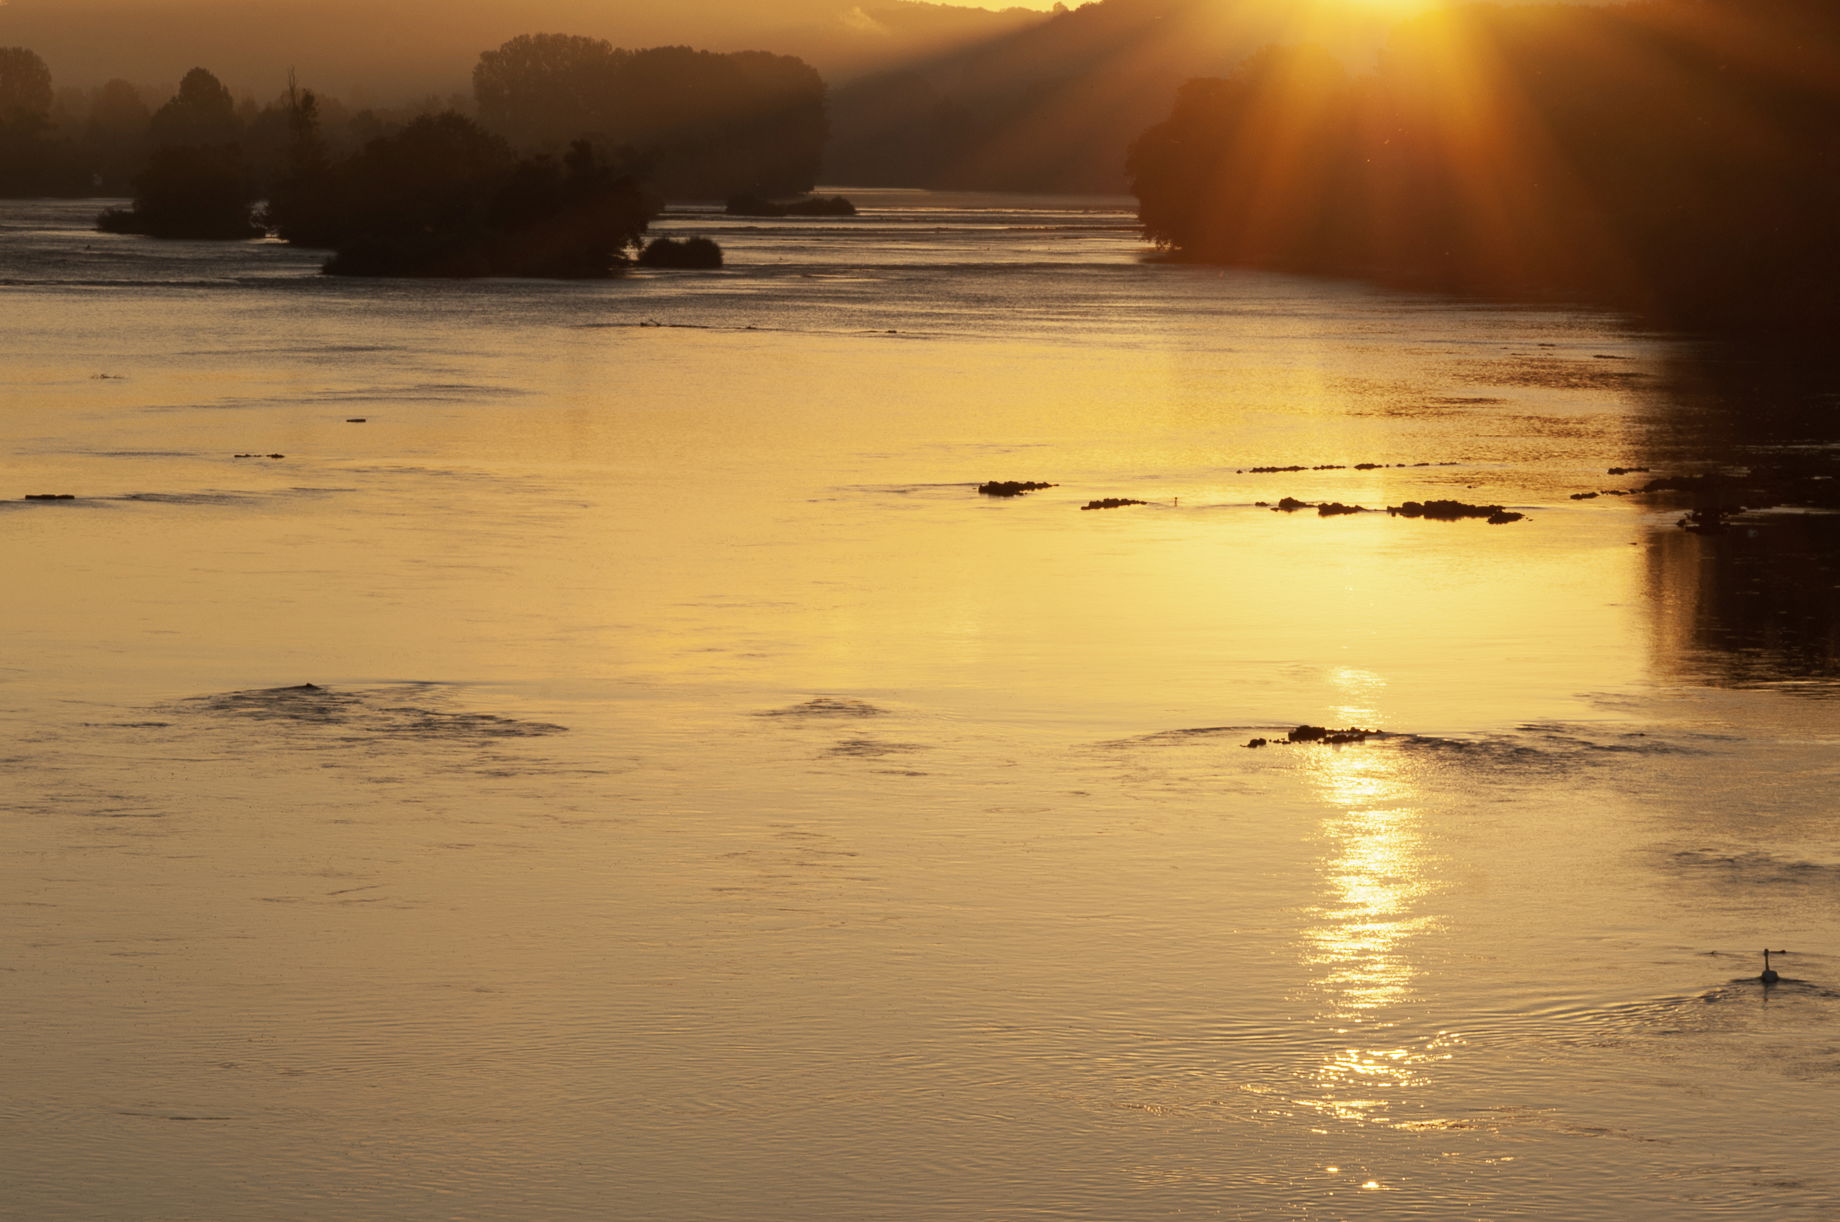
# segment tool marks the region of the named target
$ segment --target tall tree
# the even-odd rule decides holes
[[[52,138],[51,111],[54,97],[50,69],[36,53],[22,46],[0,47],[0,196],[26,196],[60,194],[69,191],[72,178],[66,144]]]
[[[150,111],[135,87],[125,80],[112,79],[96,89],[92,95],[83,136],[83,145],[93,187],[107,194],[125,194],[146,155]]]
[[[0,47],[0,123],[47,123],[54,99],[52,74],[44,60],[30,49],[19,46]]]
[[[482,55],[473,77],[480,122],[522,151],[557,152],[574,139],[589,138],[601,146],[632,148],[649,165],[652,182],[669,196],[718,198],[741,193],[790,194],[810,189],[816,179],[827,132],[825,84],[815,70],[798,58],[759,52],[720,54],[677,45],[630,51],[578,35],[524,35]]]
[[[519,147],[554,147],[584,136],[602,133],[608,128],[614,80],[629,54],[604,40],[575,35],[537,34],[517,36],[496,49],[482,53],[473,73],[473,89],[481,122]]]
[[[225,86],[205,68],[193,68],[183,77],[177,93],[154,114],[152,122],[152,140],[157,145],[200,146],[235,143],[241,134],[234,101]]]

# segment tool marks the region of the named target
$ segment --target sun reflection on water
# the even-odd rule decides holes
[[[1411,1091],[1425,1083],[1425,1066],[1444,1057],[1445,1035],[1429,1041],[1405,1039],[1394,1031],[1396,1014],[1414,1000],[1421,968],[1412,943],[1436,924],[1422,902],[1437,887],[1422,832],[1422,806],[1410,768],[1398,753],[1379,746],[1369,749],[1327,749],[1310,757],[1308,779],[1328,806],[1320,831],[1327,853],[1322,869],[1323,895],[1305,930],[1304,962],[1314,970],[1313,988],[1326,1018],[1350,1043],[1325,1056],[1314,1071],[1315,1105],[1340,1120],[1390,1123]],[[1346,668],[1332,677],[1346,699],[1334,712],[1337,724],[1373,727],[1379,716],[1374,704],[1386,681],[1370,672]]]

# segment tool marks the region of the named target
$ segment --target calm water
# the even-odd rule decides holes
[[[1801,514],[1700,538],[1659,497],[1568,498],[1734,457],[1832,454],[1832,404],[1597,313],[1490,308],[1344,283],[1148,265],[1119,206],[876,192],[853,223],[668,218],[664,231],[717,235],[732,267],[599,284],[334,282],[284,246],[163,244],[86,232],[93,204],[8,204],[0,214],[0,905],[0,1216],[40,1220],[694,1220],[1815,1217],[1839,1214],[1840,835],[1834,522]],[[1283,496],[1378,506],[1445,496],[1527,513],[1510,526],[1260,509]],[[1241,745],[1307,721],[1390,733],[1346,748]],[[981,479],[1050,480],[1060,486],[1007,502],[974,494]],[[1764,943],[1793,951],[1769,993],[1753,982]],[[1108,495],[1151,504],[1082,513]]]

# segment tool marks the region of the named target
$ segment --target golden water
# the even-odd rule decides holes
[[[77,494],[0,508],[4,1057],[0,1215],[25,1219],[1015,1219],[1830,1216],[1840,1205],[1827,1128],[1840,1096],[1832,1039],[1840,847],[1825,800],[1836,782],[1831,660],[1721,607],[1722,553],[1640,498],[1567,499],[1698,460],[1724,405],[1681,389],[1684,346],[1596,314],[1490,308],[1328,282],[1146,265],[1121,212],[1100,203],[879,195],[853,224],[670,222],[723,240],[731,270],[592,285],[330,282],[285,247],[164,245],[85,233],[83,205],[12,205],[0,218],[0,495]],[[1445,496],[1524,510],[1511,526],[1269,512],[1283,495],[1377,506]],[[1379,727],[1395,736],[1345,748],[1241,746],[1302,722]],[[1792,947],[1785,987],[1745,985],[1763,943]],[[1060,486],[1007,502],[975,495],[981,479],[1049,479]],[[1249,466],[1435,464],[1256,475]],[[1107,495],[1151,504],[1083,513]]]

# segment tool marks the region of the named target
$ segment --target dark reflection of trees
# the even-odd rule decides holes
[[[1683,678],[1722,685],[1817,681],[1811,691],[1832,695],[1840,678],[1840,478],[1840,357],[1801,350],[1684,345],[1657,386],[1645,417],[1644,462],[1658,475],[1729,472],[1734,482],[1727,489],[1671,498],[1684,509],[1719,499],[1752,506],[1779,497],[1779,507],[1737,517],[1723,530],[1698,535],[1673,526],[1673,513],[1645,541],[1648,594],[1660,663]]]
[[[1682,677],[1720,685],[1743,685],[1790,680],[1840,680],[1840,516],[1785,515],[1763,523],[1738,525],[1715,535],[1695,535],[1670,527],[1654,530],[1647,539],[1647,579],[1662,665]]]

